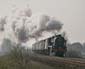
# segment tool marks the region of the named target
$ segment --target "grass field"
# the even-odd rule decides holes
[[[4,57],[0,57],[0,69],[56,69],[54,67],[43,64],[42,63],[33,61],[28,58],[27,62],[25,59],[25,57],[23,60],[11,58],[6,56],[2,56]]]
[[[15,47],[14,49],[10,51],[11,52],[3,56],[0,56],[0,69],[56,69],[54,67],[46,65],[47,64],[43,64],[39,62],[32,61],[30,57],[29,58],[29,54],[28,50],[25,49],[21,47]]]

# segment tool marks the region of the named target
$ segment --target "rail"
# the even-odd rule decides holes
[[[56,57],[50,56],[46,56],[37,54],[33,54],[31,57],[32,60],[40,62],[48,65],[53,66],[57,68],[58,67],[63,67],[63,69],[85,69],[85,59],[81,60],[72,59],[64,58]]]

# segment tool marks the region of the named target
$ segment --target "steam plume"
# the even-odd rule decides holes
[[[11,15],[6,17],[2,19],[1,18],[0,24],[3,25],[5,24],[4,29],[4,36],[3,34],[4,38],[2,40],[2,44],[4,41],[4,39],[8,39],[12,42],[17,44],[20,43],[27,43],[27,47],[30,40],[31,41],[30,39],[35,38],[36,39],[37,37],[37,39],[42,36],[44,35],[41,33],[46,32],[50,32],[56,30],[57,31],[61,30],[63,25],[62,24],[60,21],[58,21],[52,17],[48,15],[40,13],[38,14],[32,14],[32,13],[31,9],[27,6],[26,8],[22,9],[17,9],[13,12],[12,13]]]

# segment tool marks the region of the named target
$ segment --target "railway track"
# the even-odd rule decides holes
[[[85,69],[85,59],[81,59],[71,58],[63,58],[50,56],[41,55],[37,54],[33,54],[31,57],[32,60],[40,62],[46,64],[53,66],[57,68],[58,67],[63,67],[60,69]]]

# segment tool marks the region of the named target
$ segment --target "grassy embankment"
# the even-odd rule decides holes
[[[11,51],[10,53],[0,57],[0,69],[55,69],[53,67],[43,64],[39,62],[32,61],[30,57],[29,58],[28,50],[25,49],[20,47],[16,47],[12,50]]]

